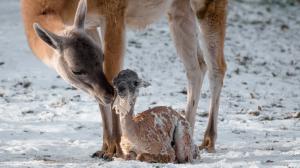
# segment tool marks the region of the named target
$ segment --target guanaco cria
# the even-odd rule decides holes
[[[122,131],[121,146],[125,159],[136,159],[141,161],[166,163],[171,162],[177,162],[181,163],[190,162],[198,156],[198,148],[193,142],[192,131],[188,121],[182,116],[170,107],[162,106],[155,107],[134,115],[134,107],[140,88],[149,86],[149,84],[138,77],[138,75],[133,71],[128,69],[126,70],[122,70],[113,81],[113,86],[115,90],[115,98],[113,103],[113,107],[120,116],[121,129]]]

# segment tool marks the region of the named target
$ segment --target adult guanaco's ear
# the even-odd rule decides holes
[[[87,1],[85,0],[80,0],[79,4],[78,5],[77,10],[75,15],[74,26],[79,29],[84,29],[84,24],[87,11]]]
[[[38,23],[34,23],[33,26],[34,29],[36,33],[39,37],[40,38],[51,47],[55,49],[60,49],[62,45],[62,41],[63,41],[62,37],[59,36],[53,33],[52,33],[45,29],[41,27]]]

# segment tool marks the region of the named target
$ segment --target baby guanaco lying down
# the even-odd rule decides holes
[[[122,70],[113,81],[113,85],[115,89],[116,94],[113,107],[120,116],[120,120],[122,132],[121,147],[124,154],[124,159],[134,159],[149,162],[161,162],[159,163],[176,162],[181,163],[190,162],[198,156],[198,150],[197,146],[193,144],[192,140],[191,129],[188,122],[178,113],[169,107],[161,106],[149,109],[134,116],[134,107],[138,93],[140,88],[149,86],[149,83],[142,81],[134,71],[130,70]]]

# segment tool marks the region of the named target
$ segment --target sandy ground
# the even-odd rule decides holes
[[[133,161],[116,160],[111,162],[90,158],[91,154],[100,148],[102,137],[101,120],[97,105],[93,99],[79,90],[75,90],[58,77],[54,71],[48,68],[33,56],[27,45],[24,35],[19,9],[19,0],[1,0],[0,5],[0,167],[154,167],[271,167],[300,167],[300,17],[300,3],[294,6],[288,5],[277,5],[271,6],[265,3],[236,1],[230,1],[225,52],[228,68],[223,91],[219,115],[217,152],[212,154],[202,151],[201,159],[192,164],[179,165],[173,164],[150,164]],[[152,86],[142,91],[136,106],[136,112],[158,105],[169,105],[178,110],[184,109],[186,98],[186,78],[182,64],[176,55],[170,36],[166,20],[163,19],[141,32],[128,32],[127,36],[128,46],[126,53],[125,67],[135,70],[145,79],[151,82]],[[196,143],[200,144],[207,121],[208,100],[210,96],[206,79],[201,95],[201,101],[199,105],[194,139]]]

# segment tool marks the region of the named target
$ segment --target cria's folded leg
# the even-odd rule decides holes
[[[146,162],[155,163],[171,163],[175,161],[175,156],[173,148],[172,151],[170,153],[166,154],[155,154],[143,153],[138,155],[136,159],[137,160]]]
[[[193,158],[193,151],[191,131],[188,123],[184,121],[180,121],[178,124],[178,125],[175,130],[174,134],[175,152],[177,160],[180,163],[191,162]]]

